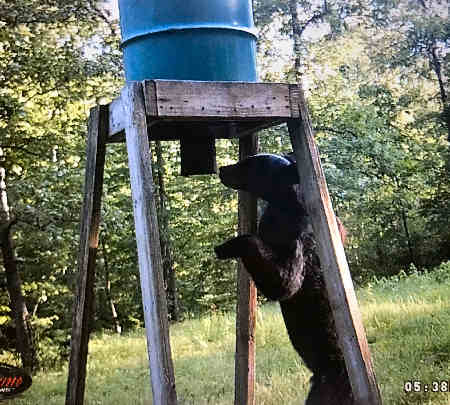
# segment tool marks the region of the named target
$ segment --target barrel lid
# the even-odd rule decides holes
[[[119,0],[120,18],[123,43],[137,37],[166,32],[193,29],[224,29],[241,31],[256,36],[253,20],[251,0],[167,0],[163,1],[157,0]]]
[[[138,32],[136,31],[126,37],[123,35],[121,47],[133,40],[154,34],[160,34],[164,33],[181,31],[185,30],[202,29],[219,29],[227,30],[238,31],[249,34],[257,39],[256,28],[251,28],[239,26],[228,26],[216,24],[192,24],[190,25],[175,25],[154,27],[151,29],[145,30]]]

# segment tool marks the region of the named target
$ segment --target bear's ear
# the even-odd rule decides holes
[[[292,185],[297,184],[299,183],[299,179],[297,169],[297,167],[295,163],[293,163],[289,165],[282,168],[282,173],[281,177],[283,185]]]

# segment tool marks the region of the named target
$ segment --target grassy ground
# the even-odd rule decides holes
[[[450,393],[430,393],[432,381],[450,380],[450,265],[433,275],[403,275],[395,279],[379,280],[358,291],[359,300],[384,405],[450,405]],[[233,404],[234,368],[234,316],[230,314],[216,314],[201,319],[191,320],[171,326],[171,335],[176,372],[177,390],[180,405]],[[106,335],[96,337],[91,341],[85,404],[89,405],[100,404],[151,404],[151,398],[145,341],[142,330],[131,335],[119,337]],[[307,391],[310,374],[291,347],[277,305],[271,304],[262,307],[258,314],[257,325],[257,378],[256,385],[258,405],[298,405],[303,403]],[[32,388],[21,397],[13,401],[15,405],[48,405],[64,403],[66,383],[66,370],[58,372],[39,373],[34,379]],[[404,383],[409,380],[420,381],[422,385],[419,393],[404,393]],[[430,384],[429,392],[425,392],[423,384]]]

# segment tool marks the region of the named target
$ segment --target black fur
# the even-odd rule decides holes
[[[307,366],[313,373],[311,389],[305,405],[352,405],[353,401],[349,382],[342,354],[338,344],[319,259],[316,253],[315,243],[304,206],[298,191],[298,178],[296,165],[291,159],[269,154],[262,154],[249,157],[236,164],[220,168],[220,178],[223,184],[234,189],[247,191],[266,201],[268,205],[260,220],[257,235],[242,235],[232,239],[215,248],[218,259],[241,258],[260,292],[270,299],[279,301],[282,313],[291,342]]]

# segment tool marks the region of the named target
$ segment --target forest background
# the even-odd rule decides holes
[[[254,0],[255,21],[258,31],[258,65],[261,81],[286,82],[303,81],[335,211],[348,229],[349,239],[346,251],[355,284],[362,285],[375,277],[429,270],[450,259],[450,106],[449,93],[450,29],[448,1],[391,0],[331,1]],[[85,142],[87,115],[92,106],[112,100],[124,85],[118,24],[108,2],[89,0],[0,0],[0,243],[3,267],[0,271],[0,356],[14,352],[29,371],[59,366],[67,359],[76,276],[76,258],[85,163]],[[175,142],[153,143],[152,147],[165,275],[171,321],[176,321],[213,311],[224,311],[235,307],[236,263],[216,261],[212,248],[234,234],[237,226],[237,194],[223,187],[216,176],[181,177],[179,145]],[[108,145],[97,274],[94,329],[124,331],[143,325],[126,151],[123,144]],[[286,128],[281,126],[260,133],[260,151],[282,153],[291,149]],[[236,161],[239,145],[228,139],[216,143],[219,166]]]

